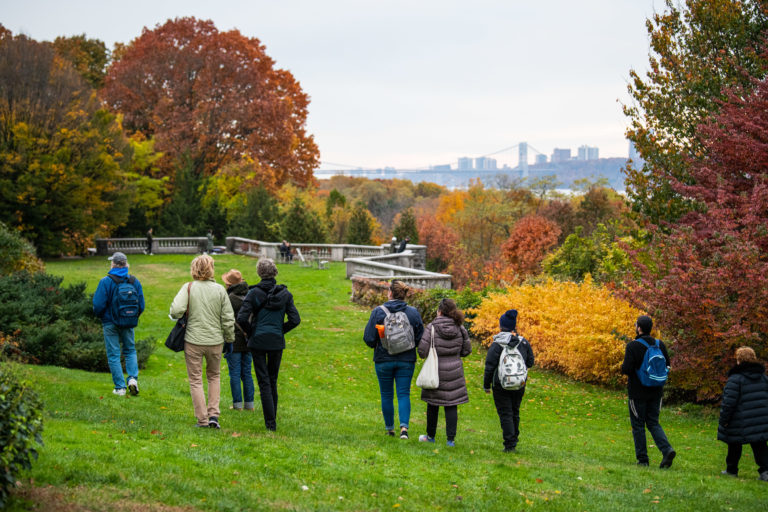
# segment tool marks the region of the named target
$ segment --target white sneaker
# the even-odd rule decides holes
[[[115,388],[117,389],[113,389],[113,394],[117,395],[118,396],[125,396],[126,394],[126,389],[124,388]]]
[[[130,392],[131,395],[135,396],[139,394],[139,389],[138,385],[137,380],[133,378],[129,378],[128,383],[128,388]]]

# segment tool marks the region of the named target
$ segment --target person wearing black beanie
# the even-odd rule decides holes
[[[520,408],[525,391],[527,380],[527,369],[534,365],[534,355],[530,343],[523,337],[518,335],[516,324],[518,314],[517,310],[511,309],[502,314],[499,320],[500,332],[494,336],[486,357],[483,388],[487,394],[493,393],[494,402],[501,424],[505,452],[515,452],[519,437]],[[505,389],[502,385],[498,374],[501,358],[510,355],[520,363],[520,380],[524,379],[522,386],[517,389]]]

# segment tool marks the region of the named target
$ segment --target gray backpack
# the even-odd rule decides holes
[[[380,306],[386,315],[384,321],[385,333],[385,337],[381,339],[382,346],[387,350],[389,354],[394,355],[415,348],[415,338],[413,329],[405,312],[401,311],[391,313],[384,305]]]

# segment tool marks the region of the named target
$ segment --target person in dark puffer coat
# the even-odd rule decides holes
[[[463,325],[464,316],[452,299],[443,299],[438,306],[438,315],[433,322],[426,326],[418,347],[419,356],[426,359],[433,341],[438,358],[439,384],[438,389],[422,389],[421,399],[427,403],[427,434],[419,437],[419,441],[434,442],[440,406],[445,410],[447,446],[453,447],[457,429],[457,406],[469,402],[461,358],[468,356],[472,350],[468,334]],[[434,340],[431,336],[434,327]]]
[[[759,479],[768,482],[768,377],[765,373],[765,366],[758,362],[754,350],[748,347],[740,347],[736,352],[737,364],[730,371],[723,393],[717,438],[728,445],[726,460],[727,468],[721,474],[737,476],[739,462],[744,444],[750,444],[758,467]]]

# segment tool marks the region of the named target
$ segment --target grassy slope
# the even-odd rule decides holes
[[[437,445],[419,444],[415,438],[425,429],[425,406],[415,385],[412,391],[411,441],[384,437],[371,352],[360,339],[369,312],[349,302],[350,283],[344,279],[344,265],[332,264],[328,272],[281,264],[278,280],[289,285],[303,320],[301,326],[289,335],[280,376],[280,403],[277,434],[266,434],[258,405],[256,413],[231,412],[227,373],[223,370],[221,431],[195,429],[182,355],[172,353],[160,345],[173,324],[166,316],[172,297],[188,276],[189,256],[131,256],[132,271],[142,280],[148,304],[136,336],[156,336],[159,347],[140,376],[141,396],[122,398],[112,396],[110,375],[47,367],[30,369],[45,400],[45,446],[28,476],[38,485],[79,486],[72,499],[108,511],[112,499],[214,510],[388,510],[462,509],[471,510],[645,510],[657,503],[663,510],[757,510],[764,501],[768,487],[757,480],[750,450],[745,450],[741,479],[720,478],[719,472],[724,466],[725,445],[715,441],[716,416],[697,408],[664,408],[661,421],[679,455],[671,471],[659,471],[659,452],[651,448],[652,468],[635,468],[624,394],[568,381],[556,375],[534,371],[522,409],[521,440],[516,454],[502,454],[501,434],[492,400],[480,390],[484,353],[477,351],[464,362],[471,403],[459,407],[459,429],[456,449],[446,448],[442,414]],[[102,259],[47,263],[48,272],[64,276],[67,283],[87,281],[91,292],[108,267]],[[217,276],[234,266],[248,278],[255,278],[256,260],[231,255],[217,257]]]

